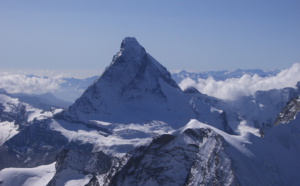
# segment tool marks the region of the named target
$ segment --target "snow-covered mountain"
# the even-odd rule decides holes
[[[16,136],[4,144],[2,156],[0,156],[0,160],[6,162],[7,158],[12,158],[13,166],[35,166],[52,163],[55,159],[56,154],[63,148],[79,149],[89,151],[102,151],[112,156],[121,156],[136,147],[149,142],[153,136],[159,135],[183,126],[191,119],[198,119],[204,122],[209,122],[218,128],[222,129],[227,127],[222,112],[218,111],[202,101],[196,100],[185,94],[171,78],[170,73],[152,57],[148,54],[142,46],[133,38],[127,38],[122,42],[120,51],[115,56],[111,64],[97,81],[89,87],[81,97],[67,110],[57,115],[53,118],[41,121],[35,121]],[[7,163],[2,163],[2,168],[12,166]],[[15,152],[6,156],[7,150]],[[43,159],[38,163],[37,159]],[[23,151],[24,147],[28,150]]]
[[[257,91],[254,95],[248,96],[243,96],[235,100],[223,100],[211,97],[201,93],[194,88],[190,87],[184,91],[189,95],[195,98],[203,101],[218,109],[222,110],[226,115],[227,122],[231,129],[233,129],[235,134],[251,133],[258,136],[263,135],[264,131],[269,128],[273,127],[274,124],[279,113],[282,112],[286,105],[293,99],[297,99],[300,92],[299,88],[293,88],[275,89],[267,91]]]
[[[276,70],[266,71],[258,69],[245,70],[241,69],[237,69],[233,71],[224,70],[222,71],[214,71],[194,72],[189,72],[184,70],[177,72],[173,72],[172,74],[172,78],[178,83],[187,78],[189,78],[195,81],[198,81],[198,79],[207,79],[211,77],[212,78],[217,81],[223,81],[227,79],[234,78],[240,78],[245,75],[253,76],[256,75],[260,77],[267,77],[276,76],[280,71],[281,70]]]
[[[43,118],[43,112],[39,112],[37,119],[26,120],[24,127],[11,137],[6,139],[0,147],[0,185],[24,184],[37,185],[223,185],[297,185],[300,181],[298,174],[300,163],[297,156],[300,152],[299,99],[300,92],[299,87],[259,91],[250,96],[243,96],[231,101],[218,99],[201,93],[192,87],[182,91],[166,69],[150,55],[146,51],[134,38],[126,38],[122,41],[120,50],[113,58],[112,62],[98,79],[91,84],[68,110]],[[22,108],[19,104],[29,108],[29,104],[22,103],[17,99],[11,98],[2,90],[1,97],[1,114],[6,122],[10,118],[18,118],[23,109],[7,109],[9,108]],[[22,178],[14,181],[17,176]]]
[[[46,118],[52,117],[52,115],[62,110],[58,109],[54,109],[46,111],[38,108],[33,107],[33,106],[26,103],[20,101],[19,99],[11,97],[4,89],[0,89],[0,129],[1,127],[0,134],[0,145],[4,144],[3,143],[11,138],[22,130],[28,126],[35,120],[42,120]]]
[[[192,118],[197,118],[197,112],[190,106],[189,99],[182,91],[176,83],[171,77],[170,73],[150,55],[146,51],[137,41],[135,38],[125,38],[122,43],[120,51],[114,57],[112,62],[97,81],[88,88],[84,93],[69,109],[69,113],[80,120],[88,118],[89,120],[94,119],[111,122],[137,122],[141,123],[153,120],[163,121],[175,127],[181,126]]]

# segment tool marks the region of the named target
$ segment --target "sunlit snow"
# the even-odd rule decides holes
[[[12,185],[19,186],[46,186],[48,183],[53,177],[55,173],[55,161],[54,163],[47,165],[43,165],[38,167],[32,168],[7,168],[0,171],[0,180],[1,186],[14,186]]]

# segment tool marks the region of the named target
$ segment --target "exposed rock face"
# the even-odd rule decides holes
[[[286,124],[290,121],[294,119],[300,110],[300,97],[295,97],[297,98],[292,99],[283,110],[284,111],[280,112],[275,122],[275,125],[278,125],[282,123],[282,124]]]
[[[0,122],[6,121],[16,123],[14,124],[23,127],[21,126],[27,125],[27,117],[26,108],[25,104],[23,104],[16,99],[12,98],[7,95],[4,95],[7,93],[5,92],[4,91],[5,94],[0,94]]]
[[[68,150],[64,149],[56,158],[56,173],[52,180],[49,182],[48,186],[63,185],[69,180],[66,177],[71,173],[81,175],[86,175],[90,178],[89,185],[95,185],[99,184],[95,176],[107,173],[110,169],[112,165],[112,158],[108,156],[102,152],[98,152],[92,153],[74,150]]]
[[[64,149],[57,157],[56,159],[57,165],[55,170],[60,171],[67,168],[71,168],[71,169],[83,172],[85,174],[103,174],[107,172],[110,168],[112,164],[112,158],[111,158],[102,152],[98,152],[92,153],[80,151],[72,150],[68,150]]]
[[[101,185],[100,184],[96,176],[93,176],[93,177],[89,182],[87,185],[84,186],[103,186]]]
[[[237,184],[230,160],[224,150],[224,142],[222,138],[212,130],[208,129],[186,129],[182,134],[176,135],[166,134],[154,139],[150,145],[146,147],[141,147],[132,152],[132,156],[122,168],[111,180],[110,185],[228,185]]]
[[[47,164],[52,163],[55,159],[55,157],[68,142],[68,140],[58,132],[50,130],[46,121],[40,121],[25,128],[18,134],[5,143],[4,145],[0,147],[0,169],[7,167],[32,167],[37,166],[43,164]]]
[[[226,153],[224,147],[224,142],[221,136],[216,134],[212,131],[208,130],[210,134],[207,137],[205,143],[201,144],[200,148],[197,154],[196,160],[190,171],[188,180],[186,185],[232,185],[237,184],[237,182],[230,159]],[[189,129],[189,133],[197,139],[199,138],[199,134],[195,136],[195,132],[201,132],[201,130],[195,131],[193,129]]]

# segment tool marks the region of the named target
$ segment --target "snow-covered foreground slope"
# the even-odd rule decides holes
[[[197,121],[193,120],[181,129],[177,130],[171,134],[165,134],[156,138],[147,146],[140,147],[132,152],[125,165],[121,165],[120,171],[117,172],[112,178],[110,184],[115,185],[197,185],[206,184],[227,185],[236,184],[237,182],[230,159],[226,154],[224,146],[226,145],[223,137],[235,147],[247,155],[251,155],[246,149],[242,148],[242,143],[249,143],[244,139],[239,137],[239,138],[229,135],[215,128]]]
[[[45,165],[33,168],[10,168],[2,169],[0,172],[0,185],[3,186],[14,186],[12,185],[19,186],[46,186],[48,183],[53,177],[55,173],[55,163],[51,163],[53,164]]]
[[[300,151],[299,119],[292,122],[287,126],[273,127],[263,139],[249,134],[238,136],[228,134],[209,125],[204,124],[196,120],[192,120],[185,127],[170,134],[166,134],[156,138],[147,146],[141,147],[132,152],[129,159],[111,179],[110,184],[115,185],[220,185],[297,185],[300,181],[298,171],[300,167],[300,162],[297,157]]]
[[[102,153],[98,155],[94,153],[71,151],[66,151],[60,154],[56,160],[60,167],[56,167],[56,175],[49,185],[61,185],[68,184],[82,185],[92,182],[102,185],[206,185],[214,184],[221,185],[295,185],[300,181],[298,173],[300,166],[298,159],[298,154],[300,153],[299,136],[299,121],[298,117],[287,125],[281,125],[270,129],[264,138],[260,138],[248,133],[248,134],[238,136],[229,134],[209,125],[193,120],[184,127],[170,133],[156,137],[149,145],[142,146],[129,153],[126,158],[115,161],[111,158]],[[15,171],[22,172],[23,169],[15,169]],[[4,169],[1,174],[9,169]],[[37,168],[27,169],[28,170],[34,170]]]
[[[298,119],[285,126],[278,126],[271,129],[266,133],[264,138],[259,138],[254,136],[253,135],[249,141],[253,144],[246,146],[255,156],[254,158],[248,159],[238,154],[231,152],[229,154],[234,160],[240,182],[250,185],[298,185],[300,182],[299,173],[300,163],[298,154],[300,153],[300,147],[299,142],[300,138],[299,133],[300,132],[299,127],[300,120]]]

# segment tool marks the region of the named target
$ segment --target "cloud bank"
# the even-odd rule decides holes
[[[208,95],[222,99],[227,99],[232,100],[241,96],[253,95],[257,90],[268,90],[276,88],[277,89],[288,87],[294,87],[300,79],[300,63],[296,63],[291,68],[283,70],[275,76],[267,77],[264,78],[257,75],[252,76],[248,75],[245,75],[240,78],[233,78],[222,81],[217,81],[212,78],[204,79],[199,79],[195,81],[189,78],[184,79],[179,85],[183,90],[190,86],[197,88],[201,92]],[[50,92],[62,99],[65,99],[73,94],[74,99],[78,97],[82,92],[77,90],[77,86],[85,86],[79,83],[79,85],[72,83],[66,87],[61,86],[65,81],[63,78],[67,76],[64,74],[57,74],[56,76],[48,77],[28,75],[19,73],[4,72],[0,72],[0,88],[4,88],[8,93],[17,93],[40,94]],[[81,83],[87,82],[85,80]]]
[[[276,76],[269,77],[263,78],[256,75],[252,76],[248,75],[245,75],[240,78],[234,78],[228,79],[224,81],[217,81],[212,78],[204,79],[198,79],[198,81],[195,81],[189,78],[183,80],[179,85],[183,90],[190,86],[197,88],[200,92],[208,95],[222,99],[226,99],[231,100],[235,99],[241,96],[245,96],[254,94],[257,90],[263,90],[278,89],[288,87],[294,87],[300,79],[300,63],[295,63],[291,68],[283,70]]]
[[[4,73],[0,73],[0,88],[4,88],[7,92],[12,93],[21,93],[36,94],[40,94],[53,91],[59,89],[60,85],[63,81],[60,77],[56,77],[52,78],[35,76],[29,76],[21,74]]]

